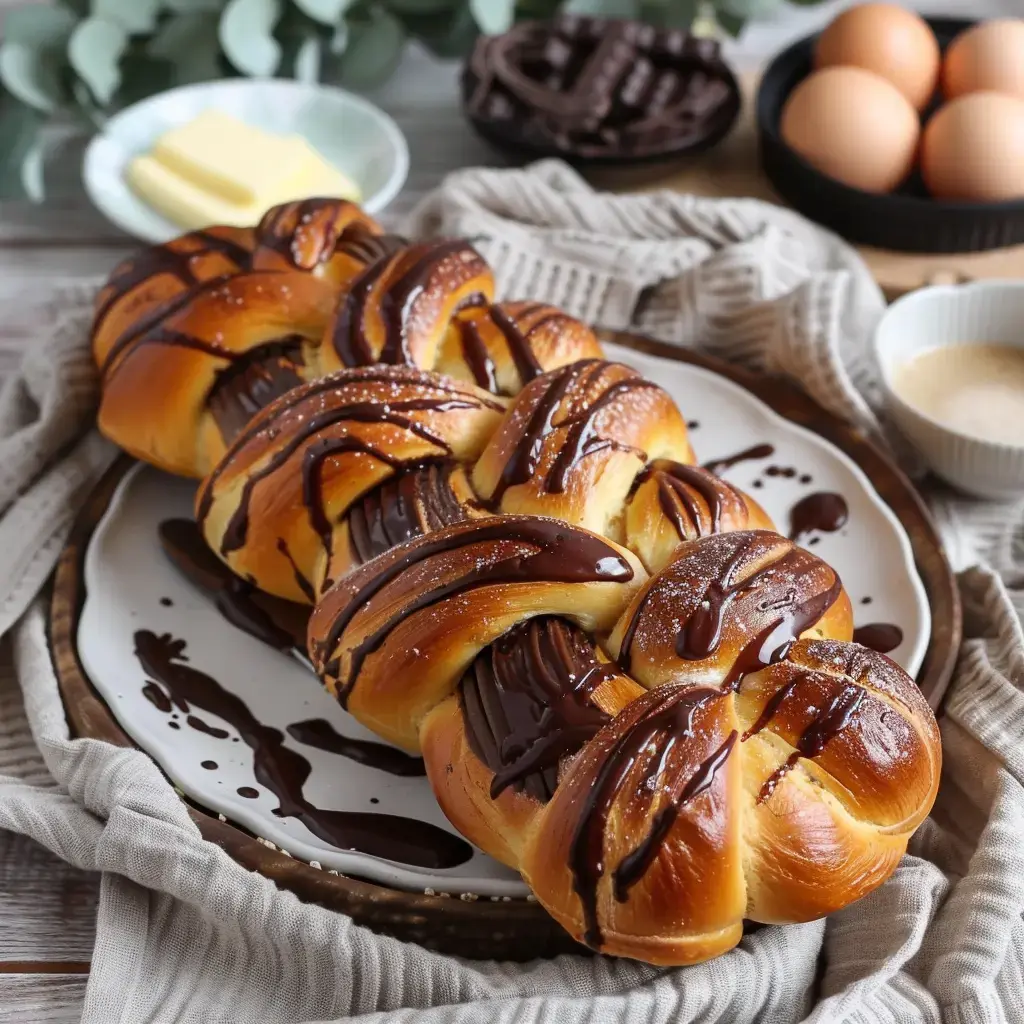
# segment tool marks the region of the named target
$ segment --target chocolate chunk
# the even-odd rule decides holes
[[[523,22],[501,36],[480,37],[464,69],[461,83],[466,114],[480,133],[504,146],[579,160],[612,162],[675,155],[713,144],[731,128],[740,108],[740,93],[735,77],[721,58],[717,42],[674,30],[659,30],[648,24],[568,15],[546,22]]]

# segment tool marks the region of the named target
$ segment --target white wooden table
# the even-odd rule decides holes
[[[0,830],[0,1022],[76,1022],[80,1017],[94,939],[100,877],[68,866],[31,841]],[[77,181],[79,150],[65,153],[54,176],[51,197],[44,206],[0,202],[0,378],[12,371],[37,329],[55,282],[105,273],[136,245],[92,210]],[[374,98],[394,115],[410,140],[411,174],[406,190],[388,213],[397,218],[450,169],[477,164],[501,164],[502,158],[472,135],[460,117],[455,97],[455,71],[412,53],[392,81]],[[749,31],[740,46],[730,46],[730,55],[740,70],[748,70],[770,53],[828,20],[844,0],[832,0],[820,7],[791,9]],[[37,757],[22,750],[7,754],[19,764],[3,762],[4,736],[24,721],[15,690],[0,690],[0,774],[33,775],[43,770]],[[1020,0],[922,0],[921,6],[931,11],[969,15],[1021,14]],[[0,0],[0,8],[18,5],[19,0]]]

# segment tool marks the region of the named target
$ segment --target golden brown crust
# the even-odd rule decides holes
[[[810,920],[859,899],[889,876],[936,797],[941,765],[940,737],[931,711],[909,677],[888,658],[841,639],[850,636],[850,605],[834,572],[813,554],[766,530],[709,536],[682,543],[677,560],[644,585],[639,561],[595,536],[542,518],[497,516],[448,528],[380,557],[328,592],[310,620],[310,652],[319,673],[361,721],[401,746],[422,750],[431,784],[452,824],[481,848],[521,871],[542,904],[573,936],[605,952],[667,965],[691,963],[720,954],[740,941],[744,919],[780,923]],[[600,566],[601,544],[633,578],[601,583],[583,578]],[[622,611],[603,648],[620,656],[617,668],[597,645],[609,625],[603,601]],[[587,557],[565,557],[578,543]],[[523,569],[538,552],[543,566]],[[550,579],[553,565],[569,579]]]
[[[151,247],[119,266],[98,296],[92,348],[103,379],[100,418],[101,431],[127,451],[172,472],[196,477],[208,472],[253,414],[289,388],[344,367],[384,362],[442,369],[469,383],[483,379],[494,393],[513,394],[537,373],[601,352],[593,332],[569,316],[532,303],[490,304],[495,286],[490,269],[467,241],[409,242],[386,233],[354,204],[334,199],[309,199],[272,208],[254,229],[216,227],[189,233],[164,245]]]
[[[210,547],[239,575],[257,582],[262,590],[296,601],[308,601],[308,588],[297,583],[296,572],[316,591],[322,586],[331,552],[347,550],[348,543],[335,545],[335,527],[362,496],[404,469],[437,460],[469,461],[479,452],[503,412],[502,400],[470,385],[406,366],[379,366],[346,370],[294,389],[255,417],[199,489],[196,506],[198,523]]]

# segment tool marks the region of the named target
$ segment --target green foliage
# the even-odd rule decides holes
[[[442,59],[463,56],[480,33],[502,32],[517,20],[553,17],[559,10],[612,17],[638,18],[663,27],[689,28],[696,21],[737,35],[746,20],[776,7],[782,0],[53,0],[7,11],[0,43],[0,195],[41,193],[41,151],[37,133],[47,117],[59,112],[97,128],[115,110],[166,88],[232,75],[292,77],[304,81],[327,81],[362,90],[381,83],[395,70],[407,39],[417,39]],[[821,0],[792,0],[805,6]]]

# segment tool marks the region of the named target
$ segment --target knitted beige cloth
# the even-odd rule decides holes
[[[51,570],[76,509],[114,453],[91,429],[97,386],[87,346],[90,288],[65,292],[0,402],[0,632],[13,631],[0,673],[0,768],[20,763],[20,777],[0,776],[0,826],[26,833],[78,866],[103,872],[96,947],[84,1018],[90,1022],[408,1021],[417,1024],[743,1022],[1024,1021],[1024,645],[1020,562],[1013,561],[1021,509],[931,494],[941,529],[960,568],[966,637],[943,720],[946,772],[935,815],[921,828],[895,876],[870,897],[823,922],[760,930],[716,961],[680,970],[657,970],[634,962],[570,957],[524,965],[459,961],[373,934],[332,912],[302,904],[202,840],[170,785],[145,754],[69,737],[46,645],[44,607],[33,599]],[[676,344],[701,346],[749,365],[796,375],[818,400],[885,441],[867,341],[883,302],[861,261],[845,244],[786,211],[754,201],[711,201],[670,194],[598,196],[562,165],[546,163],[521,171],[464,171],[453,176],[414,213],[410,230],[472,235],[496,268],[502,295],[547,299],[606,327],[636,326]],[[24,759],[33,737],[41,759]]]

